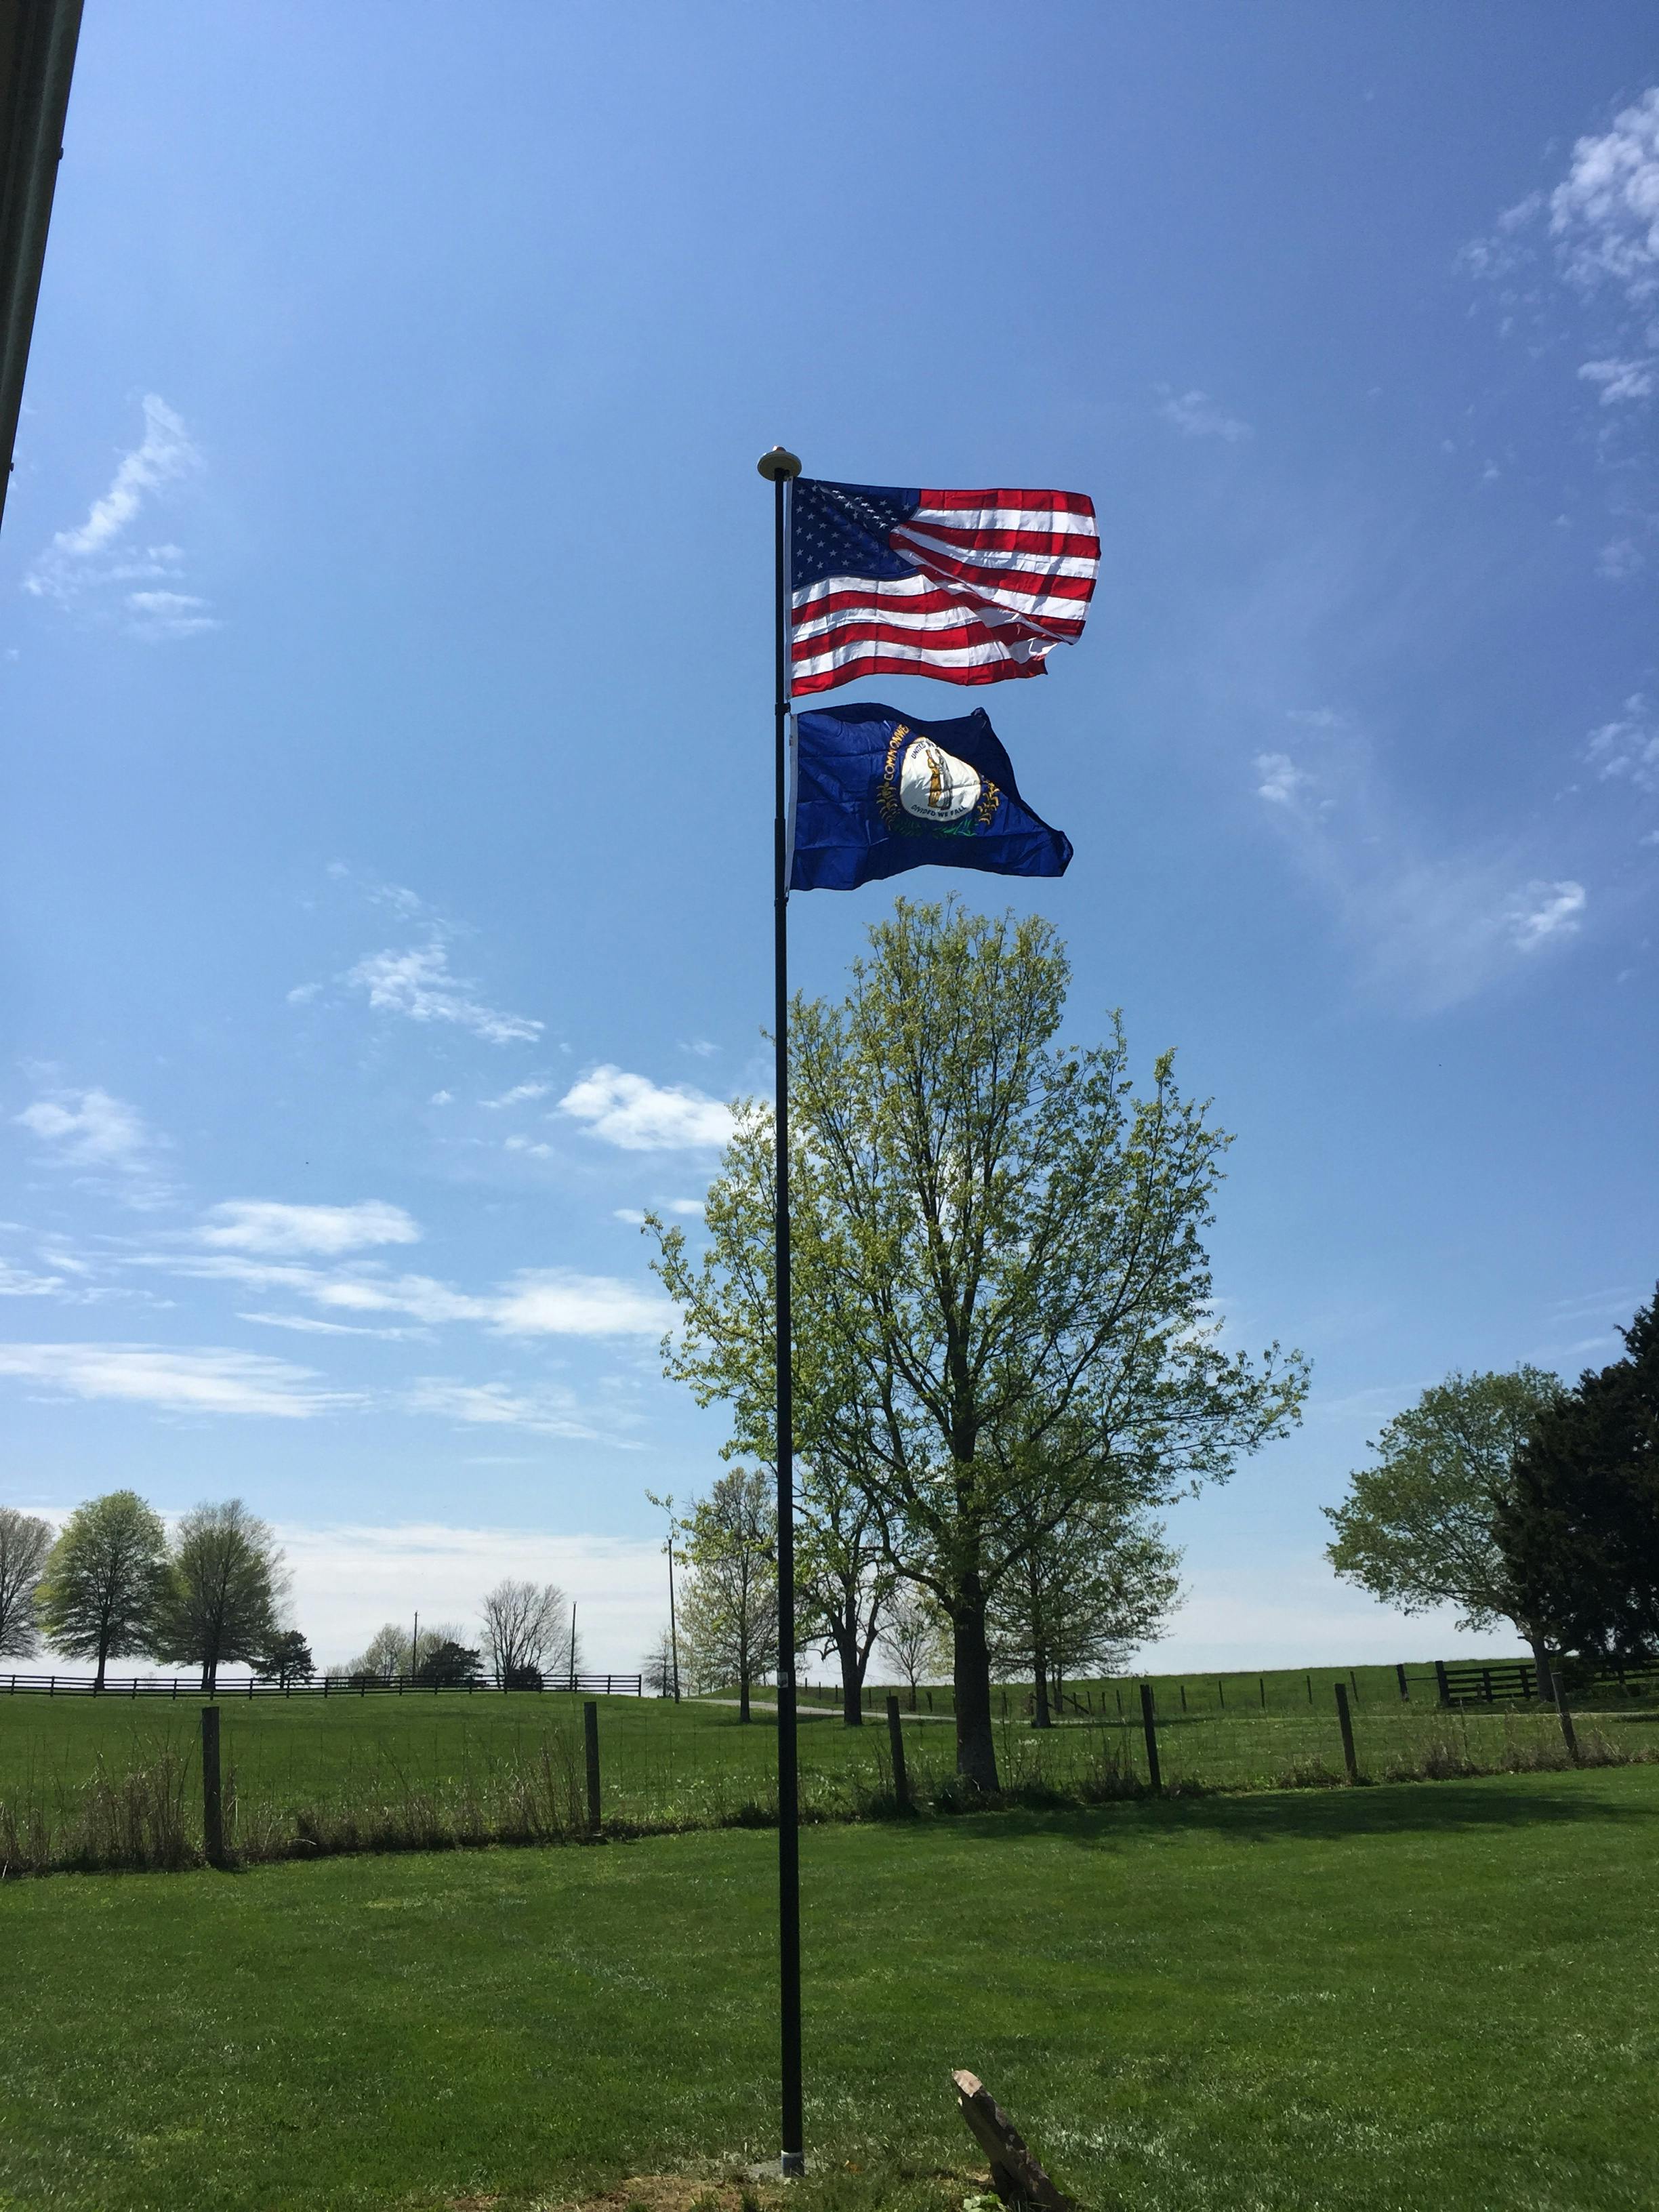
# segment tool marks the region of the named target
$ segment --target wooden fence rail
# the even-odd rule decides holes
[[[550,1693],[642,1697],[646,1691],[641,1674],[586,1673],[546,1676],[538,1686],[514,1685],[510,1689],[489,1680],[440,1685],[402,1676],[382,1680],[332,1674],[286,1684],[251,1679],[246,1683],[220,1683],[210,1692],[195,1679],[106,1678],[100,1686],[94,1676],[15,1674],[0,1677],[0,1695],[44,1695],[49,1697],[96,1696],[126,1698],[216,1697],[220,1700],[308,1696],[357,1698],[386,1695],[427,1696],[438,1694],[537,1695]]]

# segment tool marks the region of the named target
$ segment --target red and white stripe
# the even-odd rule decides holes
[[[958,491],[924,489],[917,513],[890,534],[891,548],[915,565],[916,574],[892,580],[830,577],[792,594],[793,691],[799,696],[821,691],[869,674],[915,673],[965,685],[1042,674],[1045,657],[1056,642],[1073,642],[1081,634],[1098,569],[1099,544],[1092,501],[1084,494],[998,489]]]

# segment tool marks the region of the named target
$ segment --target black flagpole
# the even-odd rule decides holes
[[[802,2060],[793,1475],[793,1387],[787,1066],[787,762],[790,672],[787,562],[787,485],[800,471],[800,460],[779,446],[763,457],[757,465],[775,489],[775,1297],[777,1474],[779,1900],[781,2172],[787,2178],[805,2173]]]

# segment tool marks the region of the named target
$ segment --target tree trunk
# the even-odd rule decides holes
[[[997,1793],[999,1785],[993,1729],[989,1660],[982,1601],[974,1609],[958,1615],[953,1621],[953,1647],[957,1772],[988,1793]]]
[[[1546,1642],[1540,1636],[1528,1632],[1528,1638],[1533,1655],[1536,1673],[1538,1694],[1540,1700],[1553,1704],[1557,1701],[1557,1688]]]
[[[856,1618],[832,1623],[832,1631],[841,1669],[844,1726],[862,1727],[864,1717],[861,1696],[868,1655],[860,1656],[858,1626]]]
[[[741,1724],[749,1724],[751,1717],[750,1699],[750,1678],[746,1669],[739,1674],[739,1720]]]
[[[1034,1689],[1033,1728],[1046,1729],[1053,1726],[1049,1701],[1047,1653],[1039,1642],[1034,1655]]]
[[[107,1651],[106,1641],[100,1639],[97,1651],[94,1692],[102,1691],[105,1680]]]

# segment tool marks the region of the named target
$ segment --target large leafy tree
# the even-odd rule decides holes
[[[1499,1516],[1512,1498],[1516,1457],[1537,1421],[1562,1394],[1558,1376],[1524,1364],[1511,1371],[1454,1372],[1387,1424],[1369,1447],[1376,1463],[1351,1474],[1347,1495],[1340,1505],[1322,1509],[1337,1534],[1326,1555],[1337,1573],[1408,1614],[1452,1603],[1458,1610],[1458,1626],[1480,1631],[1509,1621],[1532,1644],[1545,1686],[1549,1674],[1542,1616],[1528,1607],[1498,1536]]]
[[[1540,1413],[1516,1456],[1513,1487],[1497,1516],[1498,1534],[1522,1604],[1562,1647],[1601,1661],[1650,1663],[1659,1653],[1659,1291],[1621,1333],[1626,1357],[1580,1379]]]
[[[751,1686],[777,1664],[776,1515],[772,1486],[763,1472],[734,1468],[718,1479],[707,1498],[697,1503],[690,1516],[681,1522],[684,1557],[689,1569],[679,1609],[699,1687],[710,1688],[735,1681],[738,1687],[740,1721],[750,1722]]]
[[[160,1516],[132,1491],[121,1489],[89,1501],[73,1512],[52,1547],[35,1597],[40,1625],[49,1644],[67,1655],[94,1661],[96,1686],[102,1688],[109,1658],[148,1650],[158,1610],[167,1587],[167,1534]]]
[[[34,1599],[52,1545],[52,1531],[46,1521],[10,1507],[0,1507],[0,1656],[27,1656],[36,1649],[38,1621]]]
[[[171,1547],[166,1589],[156,1618],[152,1649],[162,1661],[200,1665],[202,1689],[213,1692],[220,1666],[238,1662],[258,1662],[278,1629],[277,1615],[288,1585],[282,1556],[269,1527],[238,1499],[200,1504],[181,1517]]]
[[[1176,1086],[1171,1054],[1158,1060],[1149,1093],[1133,1096],[1121,1027],[1098,1048],[1074,1048],[1059,1036],[1070,969],[1062,945],[1047,922],[901,901],[872,935],[844,1001],[794,1000],[791,1038],[796,1407],[806,1512],[817,1480],[852,1480],[866,1488],[893,1570],[931,1589],[951,1621],[959,1771],[985,1789],[997,1787],[986,1611],[1033,1541],[1103,1498],[1146,1507],[1204,1479],[1224,1480],[1237,1459],[1294,1421],[1306,1386],[1301,1358],[1271,1349],[1259,1363],[1221,1349],[1210,1321],[1211,1280],[1202,1243],[1228,1139]],[[707,1200],[708,1248],[694,1259],[680,1233],[652,1218],[660,1275],[681,1307],[682,1329],[665,1347],[667,1370],[732,1410],[733,1449],[775,1461],[771,1318],[773,1121],[767,1106],[741,1106],[733,1138]]]
[[[1028,1675],[1033,1684],[1033,1723],[1048,1728],[1066,1679],[1079,1680],[1087,1670],[1116,1671],[1138,1645],[1156,1637],[1179,1594],[1178,1555],[1166,1544],[1161,1527],[1144,1513],[1119,1514],[1109,1504],[1081,1510],[1031,1540],[997,1590],[988,1615],[994,1670],[1006,1676]]]

